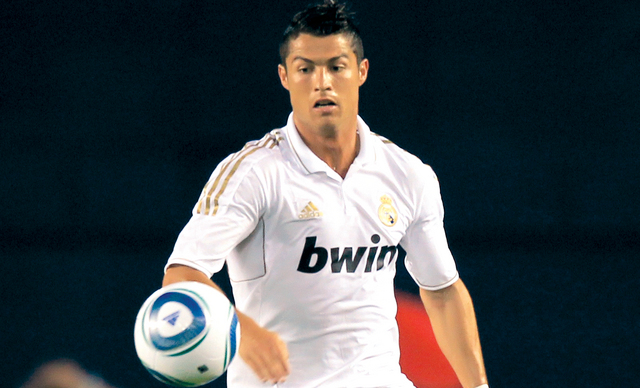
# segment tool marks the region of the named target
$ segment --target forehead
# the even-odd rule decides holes
[[[344,34],[339,34],[324,36],[315,36],[303,33],[296,38],[290,41],[289,46],[289,51],[287,61],[291,61],[297,57],[301,57],[312,60],[320,60],[338,57],[344,55],[351,59],[356,60],[356,56],[353,50],[352,45],[351,37]]]

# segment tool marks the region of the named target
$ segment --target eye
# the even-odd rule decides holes
[[[333,71],[338,72],[339,72],[345,69],[345,66],[343,65],[336,65],[332,67]]]
[[[300,68],[297,70],[301,73],[307,73],[309,72],[309,68],[303,67],[301,68]]]

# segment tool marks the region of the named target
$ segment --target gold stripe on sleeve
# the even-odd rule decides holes
[[[220,180],[225,173],[228,167],[246,151],[249,147],[254,147],[256,146],[247,144],[239,151],[227,162],[223,165],[221,171],[217,175],[215,179],[211,185],[211,181],[206,185],[204,191],[209,187],[207,194],[201,198],[198,204],[197,211],[198,214],[208,214],[210,209],[211,199],[212,196],[218,186]],[[203,204],[205,208],[203,212]]]
[[[258,145],[254,148],[244,153],[235,163],[233,167],[225,179],[223,184],[220,189],[218,193],[215,197],[213,203],[213,211],[212,215],[215,216],[217,213],[219,206],[219,199],[224,192],[230,180],[233,176],[237,170],[244,159],[253,153],[257,151],[270,145],[269,149],[275,147],[276,142],[273,138],[269,137],[264,144]]]
[[[261,148],[269,147],[274,148],[278,143],[278,138],[274,139],[274,135],[268,135],[254,144],[248,143],[227,162],[223,166],[213,181],[210,180],[204,188],[196,210],[197,214],[209,214],[212,206],[212,198],[218,187],[222,178],[225,174],[230,166],[233,165],[233,167],[223,182],[223,185],[220,191],[213,200],[214,208],[214,216],[217,211],[218,205],[218,200],[224,191],[231,177],[235,172],[244,158]]]
[[[371,130],[371,134],[375,135],[376,136],[385,144],[394,144],[394,143],[385,137],[378,134],[372,131]]]
[[[200,199],[197,210],[197,214],[207,214],[210,207],[210,200],[211,196],[215,190],[221,178],[224,174],[229,165],[239,156],[242,150],[235,155],[226,163],[222,167],[221,171],[216,177],[211,185],[211,181],[206,185],[204,191],[207,191],[206,196],[204,196]],[[202,208],[205,203],[205,208],[204,213]],[[207,187],[209,187],[208,192],[207,189]]]

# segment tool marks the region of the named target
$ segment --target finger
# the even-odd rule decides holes
[[[258,378],[261,382],[265,383],[272,380],[271,373],[267,364],[264,360],[258,357],[251,357],[244,360],[247,365],[252,369]]]
[[[266,366],[270,381],[275,383],[284,381],[290,373],[290,369],[291,369],[288,358],[288,353],[285,347],[280,347],[277,349],[273,349],[271,355],[267,357],[264,361]]]
[[[290,366],[289,368],[288,358],[283,357],[283,355],[279,350],[269,349],[264,349],[264,352],[249,353],[244,360],[247,365],[255,372],[257,377],[263,382],[268,382],[275,383],[283,381],[289,374]]]

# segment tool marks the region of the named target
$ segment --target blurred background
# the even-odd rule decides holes
[[[625,387],[637,384],[634,366],[638,357],[640,262],[640,4],[635,0],[512,1],[478,0],[353,1],[351,9],[357,13],[371,70],[361,93],[361,115],[371,128],[429,163],[439,176],[446,213],[446,230],[462,276],[474,299],[491,387]],[[162,387],[143,368],[135,356],[132,333],[135,316],[145,298],[160,287],[164,264],[207,179],[220,159],[272,129],[284,126],[290,109],[288,95],[277,79],[278,41],[293,14],[306,6],[308,1],[100,0],[4,0],[0,9],[0,254],[2,307],[0,311],[3,386],[18,387],[38,364],[59,357],[72,358],[116,387]],[[400,262],[397,289],[418,293]]]

